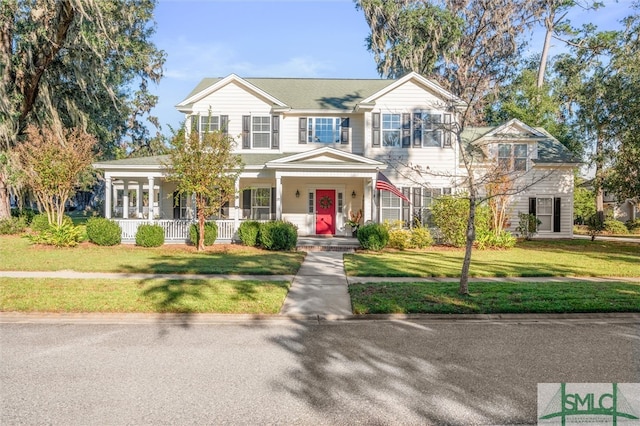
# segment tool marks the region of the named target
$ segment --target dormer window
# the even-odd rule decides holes
[[[498,165],[502,170],[509,171],[527,171],[527,161],[528,151],[527,144],[498,144]]]

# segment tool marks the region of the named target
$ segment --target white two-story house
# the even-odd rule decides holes
[[[396,80],[357,79],[242,78],[232,74],[225,78],[204,78],[176,108],[185,114],[185,125],[192,131],[224,130],[237,141],[236,153],[242,156],[244,168],[236,184],[236,195],[218,214],[219,240],[231,240],[241,221],[280,219],[296,224],[300,235],[350,235],[346,223],[352,214],[362,213],[361,223],[395,220],[428,222],[430,204],[436,196],[464,191],[461,178],[466,169],[462,167],[458,142],[452,129],[456,118],[447,106],[456,98],[433,81],[414,72]],[[510,213],[517,218],[517,212],[533,212],[540,220],[539,237],[571,237],[573,210],[573,169],[577,164],[562,145],[543,130],[514,120],[494,128],[465,128],[463,139],[483,147],[490,157],[485,163],[496,162],[516,174],[523,190],[511,197]],[[126,239],[131,239],[138,223],[153,220],[166,226],[168,239],[184,237],[183,226],[194,217],[192,200],[187,196],[175,197],[175,183],[166,181],[168,156],[98,162],[94,166],[103,172],[106,184],[105,216],[119,219]],[[517,227],[517,219],[511,221],[511,228]]]

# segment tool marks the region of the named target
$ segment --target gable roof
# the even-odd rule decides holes
[[[352,111],[360,104],[367,104],[373,102],[379,97],[412,79],[427,89],[446,99],[453,99],[460,101],[436,83],[416,73],[411,72],[400,79],[346,79],[324,78],[241,78],[233,74],[223,78],[205,78],[189,93],[185,99],[176,106],[180,111],[187,111],[199,100],[221,87],[233,81],[264,96],[277,106],[300,110],[335,110]]]
[[[533,160],[535,163],[544,164],[552,164],[567,163],[576,164],[581,162],[578,158],[556,139],[544,129],[539,127],[535,128],[528,125],[517,119],[512,119],[507,122],[499,126],[485,127],[471,127],[465,128],[462,134],[462,138],[472,143],[493,142],[497,140],[512,141],[533,141],[537,142],[538,158]]]

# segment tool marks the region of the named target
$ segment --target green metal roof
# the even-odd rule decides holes
[[[293,109],[328,109],[351,110],[362,100],[376,93],[397,80],[385,79],[333,79],[299,78],[244,78],[244,80],[279,100]],[[199,93],[222,79],[223,78],[204,78],[187,96],[185,100]]]

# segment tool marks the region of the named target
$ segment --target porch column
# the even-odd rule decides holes
[[[369,221],[375,221],[377,215],[375,214],[376,210],[375,205],[375,201],[373,197],[373,189],[374,185],[373,180],[365,183],[364,188],[364,206],[369,208],[363,208],[363,222],[366,223]]]
[[[111,219],[112,215],[112,202],[113,196],[112,181],[110,176],[106,176],[105,179],[105,218]]]
[[[117,205],[118,198],[117,197],[117,188],[114,186],[112,186],[111,197],[112,195],[113,200],[115,200],[115,204]],[[117,218],[117,213],[116,216]]]
[[[137,191],[136,196],[136,205],[137,215],[136,213],[137,218],[141,218],[143,214],[142,199],[143,186],[142,182],[138,181]]]
[[[234,223],[234,228],[236,231],[239,227],[239,222],[241,214],[240,213],[240,188],[239,177],[235,180],[234,201],[234,217],[233,215]]]
[[[123,219],[128,219],[129,217],[129,189],[128,191],[129,184],[129,180],[125,179],[124,181],[123,200]]]
[[[276,209],[276,220],[281,220],[282,218],[282,187],[281,178],[277,172],[276,174],[276,199],[275,203]]]
[[[155,217],[155,213],[154,204],[155,200],[154,181],[154,177],[149,175],[148,179],[148,183],[149,203],[149,207],[148,220],[153,221]]]

